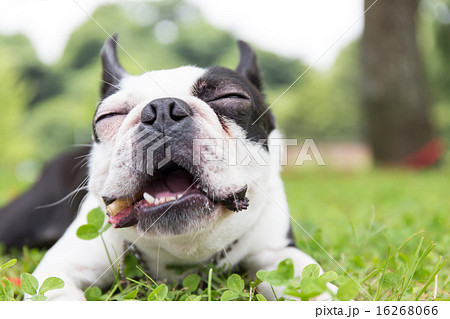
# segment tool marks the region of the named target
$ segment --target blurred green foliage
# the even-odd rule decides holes
[[[422,48],[431,96],[434,103],[433,108],[433,118],[441,135],[448,140],[450,137],[450,72],[448,71],[450,67],[450,0],[423,0],[422,5],[422,13],[421,26],[419,34],[420,43]]]
[[[275,104],[274,111],[278,118],[281,129],[288,137],[308,137],[325,140],[352,140],[359,139],[361,135],[359,124],[360,118],[358,84],[358,43],[354,42],[342,51],[331,70],[321,71],[310,69],[298,83]],[[276,96],[279,92],[275,91],[270,96]]]
[[[30,101],[25,83],[19,79],[18,66],[14,63],[14,56],[6,51],[0,51],[0,59],[3,61],[13,61],[13,63],[8,64],[4,63],[0,64],[0,95],[1,99],[0,106],[1,121],[0,130],[0,147],[1,151],[0,156],[0,202],[5,200],[10,196],[16,195],[14,190],[10,190],[7,185],[19,185],[15,172],[17,164],[35,154],[35,149],[30,136],[25,133],[23,129],[26,124],[24,120],[27,106]]]
[[[91,120],[98,101],[101,81],[100,48],[108,35],[92,20],[88,20],[73,32],[59,61],[50,67],[39,61],[29,40],[23,35],[0,36],[0,59],[7,62],[0,65],[0,88],[2,123],[0,127],[0,142],[3,150],[0,156],[0,204],[14,196],[35,177],[42,163],[71,145],[89,143],[91,139]],[[359,44],[356,40],[343,50],[332,67],[327,70],[309,69],[295,85],[278,100],[280,96],[309,66],[299,60],[287,58],[268,52],[256,49],[263,78],[267,105],[275,102],[272,108],[278,120],[278,125],[287,137],[314,137],[316,141],[359,140],[363,138],[363,129],[360,124],[359,89]],[[147,3],[143,2],[101,6],[92,15],[104,29],[111,33],[119,33],[120,43],[127,51],[119,50],[119,58],[126,69],[133,74],[140,74],[143,70],[166,69],[190,63],[202,67],[218,65],[234,68],[238,62],[238,51],[234,36],[207,23],[196,7],[178,0]],[[432,94],[434,100],[433,113],[438,129],[446,138],[450,136],[450,74],[447,70],[450,63],[450,0],[423,0],[422,4],[419,35]]]

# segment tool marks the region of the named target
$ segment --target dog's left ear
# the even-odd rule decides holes
[[[117,57],[117,53],[116,48],[118,36],[117,34],[112,34],[105,42],[101,50],[101,56],[103,68],[103,83],[101,89],[101,93],[103,99],[110,95],[117,90],[117,87],[121,79],[128,74],[120,64]]]
[[[240,60],[239,64],[236,69],[236,71],[245,77],[254,85],[260,90],[262,89],[261,79],[256,60],[256,55],[252,48],[244,41],[238,40],[238,44],[240,52]]]

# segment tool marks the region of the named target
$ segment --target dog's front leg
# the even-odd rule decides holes
[[[294,265],[294,277],[301,276],[302,271],[308,264],[317,264],[317,262],[311,257],[305,253],[294,247],[286,247],[279,249],[268,249],[252,255],[247,258],[245,262],[246,267],[252,274],[260,270],[272,270],[277,269],[279,263],[288,258],[292,258]],[[294,298],[291,296],[284,296],[283,293],[284,287],[271,287],[268,283],[264,282],[258,286],[258,291],[269,300],[276,300],[276,297],[285,297],[289,299]],[[332,298],[329,293],[324,293],[312,299],[315,300],[331,300]],[[333,284],[327,284],[328,288],[336,294],[337,289]],[[320,267],[320,274],[324,273]]]
[[[111,228],[102,235],[105,242],[105,246],[99,237],[91,240],[82,240],[76,236],[76,232],[79,226],[86,223],[86,216],[90,209],[95,207],[88,198],[82,206],[80,213],[61,239],[47,252],[33,274],[38,279],[40,284],[48,277],[57,277],[63,279],[65,284],[64,288],[45,293],[49,300],[85,300],[84,294],[84,290],[91,285],[103,287],[113,282],[114,278],[114,273],[109,260],[105,247],[107,247],[109,255],[113,263],[122,254],[123,248],[123,242],[117,235],[114,229]],[[25,296],[26,300],[30,296]]]

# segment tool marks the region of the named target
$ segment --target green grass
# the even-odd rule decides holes
[[[293,230],[299,247],[319,261],[325,271],[336,271],[340,276],[332,282],[339,286],[347,286],[353,282],[348,280],[348,274],[361,285],[356,300],[433,300],[436,293],[436,299],[450,299],[450,267],[443,262],[449,256],[450,238],[450,224],[448,216],[450,210],[449,169],[424,171],[419,173],[397,170],[370,170],[354,172],[343,172],[320,167],[316,168],[299,168],[287,170],[283,174],[292,216],[304,229],[293,223]],[[191,300],[217,300],[230,298],[244,300],[261,298],[256,292],[250,279],[243,276],[244,284],[242,289],[240,280],[229,272],[207,266],[202,267],[196,276],[190,277],[181,289],[170,283],[166,285],[156,284],[135,266],[131,255],[126,275],[133,281],[117,281],[107,292],[94,288],[89,291],[90,298],[104,300],[140,299]],[[0,250],[0,265],[11,258],[18,258],[18,263],[1,274],[13,277],[25,272],[31,272],[43,254],[37,250],[26,249],[5,255]],[[20,299],[22,291],[16,288],[16,299]]]
[[[402,296],[402,300],[415,300],[415,294],[423,288],[440,257],[448,258],[450,250],[450,223],[448,217],[450,209],[449,171],[445,169],[420,172],[416,173],[408,171],[394,170],[369,170],[361,172],[343,172],[333,171],[326,168],[288,170],[284,175],[285,185],[292,217],[353,277],[360,283],[374,270],[384,268],[390,246],[392,253],[415,233],[421,232],[410,240],[391,258],[385,271],[382,287],[378,287],[382,272],[365,281],[362,286],[372,297],[381,300],[396,300],[403,281],[403,276],[408,277],[411,266],[417,259],[414,254],[423,236],[422,252],[430,242],[435,242],[435,247],[417,268],[411,279],[412,289],[408,289]],[[294,222],[293,229],[299,247],[319,261],[325,270],[334,270],[340,274],[344,273],[338,265],[303,231]],[[438,274],[437,298],[449,298],[450,285],[449,281],[450,269],[446,263]],[[428,299],[433,298],[434,279],[420,299]],[[365,294],[359,294],[358,300],[372,300]]]

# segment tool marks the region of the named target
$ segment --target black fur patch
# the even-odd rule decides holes
[[[210,105],[210,106],[220,118],[230,119],[243,128],[246,133],[246,137],[252,141],[267,140],[269,134],[274,128],[274,118],[270,111],[268,111],[262,94],[257,87],[242,75],[232,70],[222,67],[210,67],[205,74],[197,81],[193,88],[192,94]],[[262,116],[257,122],[256,120],[262,115]]]

